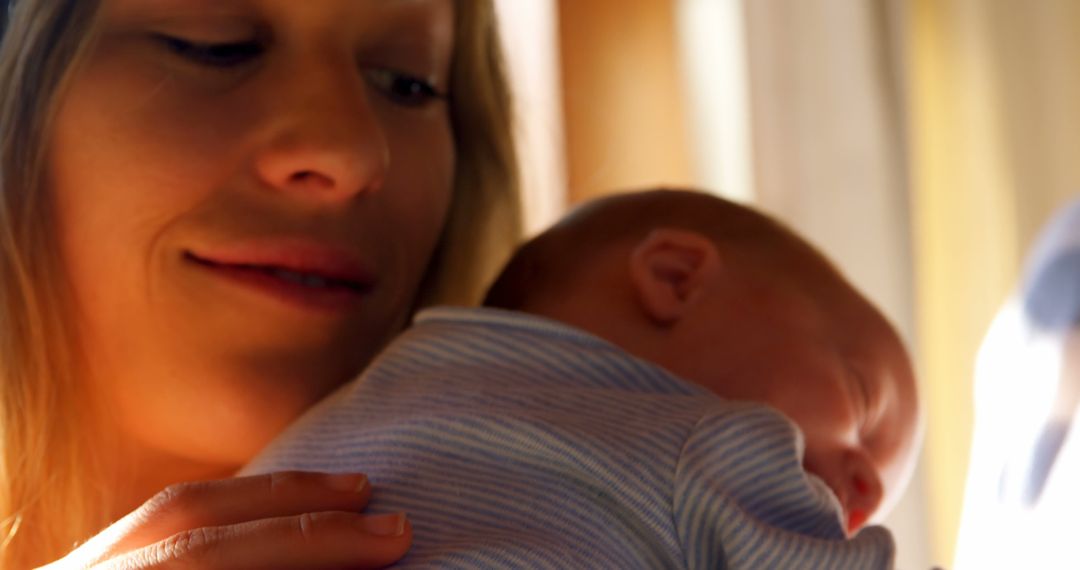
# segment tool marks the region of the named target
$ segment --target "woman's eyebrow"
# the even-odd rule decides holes
[[[198,13],[210,10],[217,10],[226,9],[231,10],[236,8],[237,3],[230,0],[149,0],[112,0],[111,7],[117,9],[150,11],[167,10],[172,11],[181,10]]]
[[[238,20],[253,13],[249,2],[197,0],[154,0],[150,2],[137,0],[117,0],[105,13],[115,21],[153,25],[200,21],[208,19],[233,19]]]

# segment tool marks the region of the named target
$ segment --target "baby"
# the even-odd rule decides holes
[[[856,532],[887,509],[909,477],[916,448],[917,403],[912,370],[900,339],[881,314],[853,289],[820,253],[775,221],[748,208],[703,193],[664,190],[609,197],[589,203],[520,249],[491,288],[483,309],[428,309],[356,380],[309,412],[244,470],[249,473],[286,469],[367,472],[378,488],[369,510],[409,512],[415,543],[402,565],[474,567],[715,568],[890,568],[894,549],[889,532],[877,526]]]

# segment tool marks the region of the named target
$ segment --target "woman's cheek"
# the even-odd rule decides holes
[[[395,184],[387,191],[400,193],[399,197],[389,198],[398,202],[400,228],[410,228],[415,234],[410,241],[414,243],[411,261],[416,262],[415,273],[422,274],[427,260],[435,248],[446,222],[453,199],[456,152],[446,113],[425,118],[424,137],[408,136],[407,129],[396,131],[391,140],[391,166],[392,176],[402,176],[402,184]],[[419,153],[418,149],[429,149]]]

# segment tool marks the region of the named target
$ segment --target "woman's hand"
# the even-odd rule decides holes
[[[411,529],[403,514],[367,516],[357,514],[370,499],[371,489],[365,476],[358,474],[336,475],[301,472],[278,472],[273,474],[172,485],[62,559],[46,566],[42,570],[96,569],[311,568],[337,567],[378,568],[402,558],[411,543]]]

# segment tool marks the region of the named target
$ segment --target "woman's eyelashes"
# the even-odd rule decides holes
[[[368,82],[394,103],[410,107],[421,107],[436,100],[445,98],[444,94],[440,93],[431,81],[424,80],[410,75],[383,68],[372,68],[365,73]]]
[[[205,43],[192,41],[177,37],[156,33],[155,38],[159,41],[173,54],[188,62],[205,67],[227,69],[236,67],[252,61],[262,54],[265,50],[264,46],[259,42],[252,40],[216,43]]]
[[[229,42],[199,42],[163,34],[155,34],[155,39],[163,44],[170,53],[189,63],[205,68],[227,70],[240,67],[253,62],[266,52],[266,46],[258,40],[248,40]],[[445,94],[441,93],[431,80],[426,80],[411,74],[387,68],[370,67],[363,72],[365,80],[391,102],[407,107],[422,107],[436,100],[445,99]]]

